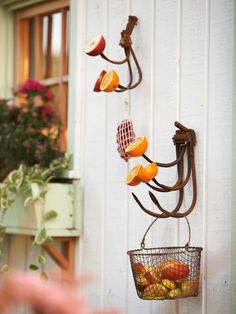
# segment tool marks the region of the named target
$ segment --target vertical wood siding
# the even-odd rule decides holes
[[[188,0],[128,1],[123,0],[109,1],[87,1],[86,20],[86,37],[90,38],[99,32],[105,35],[107,44],[106,52],[111,58],[118,59],[122,57],[122,52],[119,46],[120,32],[125,26],[129,14],[138,15],[139,21],[133,33],[133,44],[143,71],[143,83],[129,94],[131,113],[137,135],[147,134],[150,144],[148,153],[153,159],[166,162],[174,159],[174,149],[171,139],[174,132],[174,121],[178,120],[196,131],[197,143],[195,151],[198,183],[198,202],[195,210],[189,218],[192,230],[192,245],[203,246],[200,297],[176,301],[153,302],[143,301],[137,298],[126,251],[138,247],[143,234],[151,220],[140,210],[131,197],[131,191],[135,191],[150,207],[146,187],[126,188],[123,182],[127,171],[127,165],[119,156],[116,150],[115,136],[117,124],[121,121],[124,108],[125,94],[95,94],[92,90],[96,78],[102,69],[116,68],[123,82],[127,78],[126,68],[113,66],[98,58],[85,57],[85,90],[86,100],[84,104],[85,112],[84,152],[83,156],[85,189],[83,249],[81,255],[82,271],[93,272],[97,280],[85,290],[94,305],[101,308],[113,306],[118,307],[128,314],[141,313],[145,314],[158,313],[190,313],[195,314],[230,313],[230,270],[231,162],[233,38],[233,1]],[[167,219],[156,223],[148,239],[149,244],[153,246],[185,244],[187,240],[187,229],[184,222],[178,222],[173,219]],[[160,181],[170,184],[176,179],[176,170],[161,169],[159,175]],[[171,209],[175,205],[176,195],[161,195],[160,199],[163,205]],[[184,206],[188,206],[191,199],[191,189],[187,189]]]
[[[118,307],[126,314],[170,314],[214,314],[231,313],[230,306],[231,284],[230,272],[231,262],[230,252],[231,234],[231,166],[233,59],[233,0],[114,0],[80,0],[85,22],[83,29],[77,29],[76,36],[72,39],[78,43],[76,53],[79,57],[74,70],[79,83],[76,89],[76,122],[81,121],[81,126],[76,126],[75,141],[80,143],[76,153],[78,157],[75,164],[81,171],[84,188],[84,220],[78,261],[80,273],[93,273],[95,282],[85,288],[85,292],[92,305],[98,308]],[[129,98],[130,108],[136,135],[146,135],[149,140],[148,155],[155,160],[166,162],[174,160],[175,152],[171,138],[175,131],[174,121],[177,120],[196,131],[197,143],[195,150],[198,187],[198,200],[195,210],[189,217],[192,233],[191,245],[203,247],[201,270],[201,283],[199,297],[183,299],[178,301],[141,301],[136,294],[126,250],[138,248],[143,235],[152,219],[142,212],[132,198],[131,191],[136,192],[147,206],[151,206],[147,193],[147,188],[143,185],[128,189],[123,182],[129,167],[118,155],[116,141],[116,129],[123,116],[125,96]],[[94,93],[92,89],[101,70],[116,69],[123,83],[127,81],[127,69],[123,66],[115,66],[108,64],[99,57],[91,58],[83,54],[81,39],[87,39],[99,33],[104,35],[107,43],[106,54],[114,59],[121,59],[123,55],[119,45],[120,31],[126,27],[128,15],[135,15],[140,19],[133,33],[133,46],[143,71],[143,81],[140,86],[126,95],[122,93]],[[147,239],[147,246],[160,246],[184,245],[188,237],[185,222],[172,219],[165,219],[156,223]],[[172,184],[176,178],[176,170],[160,169],[159,180],[166,184]],[[170,209],[174,208],[177,198],[174,192],[169,195],[160,195],[161,204]],[[13,247],[21,247],[22,253],[27,249],[25,239],[16,240],[11,239]],[[191,187],[185,193],[184,207],[188,207],[191,200]],[[9,257],[12,261],[15,257],[9,252]],[[72,7],[77,2],[72,0]],[[79,21],[77,27],[82,27]]]

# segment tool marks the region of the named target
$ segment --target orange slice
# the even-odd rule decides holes
[[[100,84],[100,90],[107,92],[112,92],[118,87],[119,83],[119,77],[117,73],[113,70],[110,70],[104,75]]]
[[[142,137],[139,137],[129,145],[126,147],[125,151],[127,155],[133,157],[137,157],[143,155],[146,151],[148,146],[148,142],[146,137],[144,136],[140,136]]]
[[[158,172],[158,168],[156,163],[154,162],[152,163],[146,167],[141,169],[138,175],[140,180],[145,183],[149,182],[151,180],[156,176]]]
[[[127,185],[133,186],[138,185],[141,181],[139,177],[139,174],[142,169],[143,169],[142,165],[139,164],[137,165],[131,169],[128,173],[125,181]]]

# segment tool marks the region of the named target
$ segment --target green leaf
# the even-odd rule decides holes
[[[52,243],[53,241],[51,237],[47,235],[47,232],[45,228],[44,228],[39,231],[39,232],[35,237],[34,242],[33,240],[33,244],[41,246],[47,244]]]
[[[23,176],[19,178],[16,185],[16,191],[20,191],[19,190],[24,180],[24,177]]]
[[[7,179],[11,184],[15,182],[15,181],[19,176],[18,170],[14,170],[10,172],[7,178]]]
[[[44,181],[40,179],[34,178],[33,178],[29,181],[32,183],[36,183],[42,185],[44,184]]]
[[[40,255],[38,257],[38,263],[41,265],[45,265],[46,263],[46,258],[44,256]]]
[[[1,224],[0,225],[0,235],[4,235],[6,231],[7,227]]]
[[[40,245],[44,245],[49,244],[53,242],[53,239],[49,236],[47,236],[44,240],[42,244]]]
[[[39,195],[41,198],[45,198],[46,194],[48,193],[48,189],[46,187],[45,189],[41,191]]]
[[[34,201],[33,197],[27,197],[24,201],[24,207],[26,207],[26,208],[30,206]]]
[[[49,210],[51,211],[47,211],[44,215],[43,219],[46,221],[50,220],[57,217],[58,215],[58,213],[54,210]]]
[[[3,197],[1,197],[0,202],[0,208],[5,209],[7,209],[10,205],[9,201],[5,198]]]
[[[34,243],[38,245],[42,245],[42,244],[45,240],[47,236],[47,233],[45,228],[41,229],[35,237],[34,242]]]
[[[34,271],[38,270],[40,268],[38,266],[34,264],[30,264],[29,266],[29,270],[30,269]]]
[[[16,188],[15,185],[12,185],[8,187],[8,191],[15,193],[16,192]]]
[[[7,264],[3,264],[5,265],[1,266],[1,272],[4,273],[9,271],[9,266]]]

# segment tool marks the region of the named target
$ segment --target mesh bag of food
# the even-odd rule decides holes
[[[125,152],[126,147],[135,140],[135,135],[132,120],[131,122],[131,118],[127,117],[122,120],[122,122],[118,125],[117,130],[116,137],[116,141],[118,145],[117,149],[121,157],[128,161],[129,157]]]

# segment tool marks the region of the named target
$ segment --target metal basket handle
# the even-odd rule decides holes
[[[145,238],[147,234],[152,226],[159,218],[157,218],[159,217],[155,218],[149,226],[145,233],[144,234],[144,235],[140,244],[140,245],[142,249],[146,249],[145,246]],[[188,229],[189,234],[188,241],[185,245],[185,249],[188,250],[190,244],[191,236],[191,231],[190,224],[187,217],[184,217],[187,223]]]

